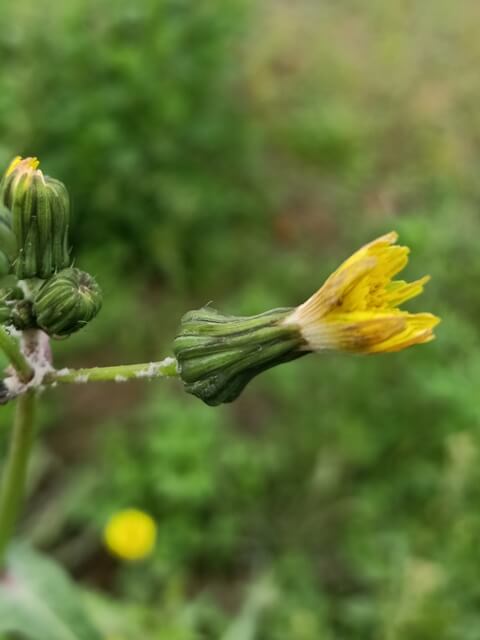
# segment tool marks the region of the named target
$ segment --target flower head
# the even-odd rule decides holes
[[[392,232],[364,246],[341,265],[315,294],[299,307],[274,309],[255,316],[245,317],[226,316],[209,307],[187,313],[183,318],[174,345],[180,375],[186,390],[211,405],[233,401],[256,375],[270,368],[316,351],[335,350],[357,353],[374,353],[398,351],[413,345],[428,342],[434,338],[433,330],[440,320],[430,313],[411,314],[398,308],[403,302],[421,293],[428,276],[411,283],[392,278],[407,265],[409,248],[395,245],[397,234]]]
[[[128,561],[133,561],[140,560],[151,554],[154,548],[156,539],[156,525],[151,516],[144,512],[136,509],[126,509],[116,513],[111,517],[106,526],[104,532],[104,540],[107,547],[112,553],[121,558]]]
[[[303,348],[310,351],[338,350],[359,353],[377,353],[398,351],[413,345],[429,342],[434,338],[433,328],[441,321],[430,313],[410,313],[399,308],[402,303],[420,294],[429,279],[429,275],[410,283],[392,278],[406,266],[408,261],[409,247],[395,245],[398,238],[396,232],[391,232],[364,246],[344,262],[327,280],[322,287],[305,302],[299,306],[284,320],[284,324],[298,326],[305,341]]]

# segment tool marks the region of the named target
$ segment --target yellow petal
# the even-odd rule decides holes
[[[16,166],[20,163],[22,159],[21,156],[16,156],[11,162],[6,171],[6,176],[8,176],[15,170]]]
[[[375,252],[375,256],[377,259],[377,266],[372,276],[381,279],[388,280],[398,273],[403,270],[408,262],[409,248],[404,246],[388,246]]]
[[[291,317],[287,318],[286,323],[296,324],[300,318],[305,322],[313,321],[324,316],[335,307],[340,305],[345,297],[358,283],[364,276],[376,266],[376,259],[364,256],[356,262],[351,264],[347,269],[338,270],[328,278],[324,285],[304,303],[297,308],[295,313]]]
[[[435,337],[433,333],[433,328],[439,324],[440,319],[432,314],[428,313],[421,313],[417,314],[405,314],[406,325],[403,330],[387,339],[372,346],[368,353],[377,353],[396,352],[417,344],[421,344],[432,341]]]
[[[367,256],[375,257],[385,249],[394,244],[398,239],[398,234],[394,231],[393,231],[378,238],[363,246],[342,263],[336,272],[348,267],[353,263]]]
[[[386,290],[386,299],[389,305],[395,307],[410,299],[419,295],[423,292],[424,285],[431,279],[428,275],[413,282],[409,283],[402,281],[394,281],[389,284]]]

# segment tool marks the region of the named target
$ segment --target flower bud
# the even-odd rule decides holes
[[[61,271],[53,276],[43,284],[33,301],[33,309],[38,326],[51,336],[67,336],[79,330],[94,318],[100,310],[102,302],[102,295],[100,287],[92,276],[75,268],[69,268]]]
[[[11,163],[0,184],[0,200],[11,212],[13,234],[16,239],[16,253],[15,270],[18,278],[40,278],[45,279],[57,271],[70,265],[68,236],[70,209],[68,192],[62,183],[43,174],[38,168],[39,163],[36,158],[21,158],[17,157]]]
[[[278,364],[292,360],[306,354],[308,350],[302,350],[304,341],[297,327],[281,323],[291,313],[292,309],[275,309],[262,314],[250,317],[224,316],[209,307],[187,313],[182,319],[180,330],[174,342],[174,352],[178,362],[180,375],[184,383],[186,391],[195,395],[211,406],[233,401],[255,375]]]

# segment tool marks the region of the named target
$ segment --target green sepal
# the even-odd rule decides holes
[[[226,316],[213,309],[209,307],[189,312],[182,318],[179,332],[174,342],[174,352],[179,365],[179,371],[187,392],[197,396],[209,405],[217,405],[235,400],[251,379],[259,373],[279,364],[293,360],[307,353],[303,348],[304,340],[296,326],[282,323],[293,309],[275,309],[255,316],[247,317]]]
[[[10,211],[4,206],[0,204],[0,253],[6,257],[9,263],[13,262],[16,256],[17,250],[17,244],[15,235],[12,228],[12,217]]]
[[[75,268],[69,268],[61,271],[46,281],[35,296],[33,302],[33,310],[38,326],[52,337],[62,337],[67,336],[81,329],[96,316],[102,306],[102,292],[94,278],[87,273]]]

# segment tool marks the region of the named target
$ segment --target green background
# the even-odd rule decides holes
[[[0,165],[5,167],[15,154],[40,156],[43,170],[67,183],[74,203],[75,265],[94,274],[105,292],[102,314],[79,335],[55,344],[56,366],[104,365],[160,359],[169,354],[181,314],[210,302],[224,313],[249,314],[302,302],[348,254],[377,235],[395,229],[413,250],[406,277],[433,276],[425,294],[410,307],[442,316],[437,342],[397,354],[373,357],[327,355],[306,358],[262,374],[234,404],[213,409],[184,394],[178,381],[133,382],[123,387],[97,384],[49,391],[42,396],[41,437],[32,468],[28,505],[20,527],[23,535],[59,560],[88,592],[89,609],[108,640],[480,640],[480,440],[478,316],[480,167],[479,4],[469,0],[382,1],[242,0],[68,0],[3,0],[0,39]],[[131,505],[146,510],[158,520],[159,536],[155,555],[137,566],[124,565],[109,557],[101,543],[101,530],[112,512]],[[0,446],[3,452],[12,410],[2,407]]]

